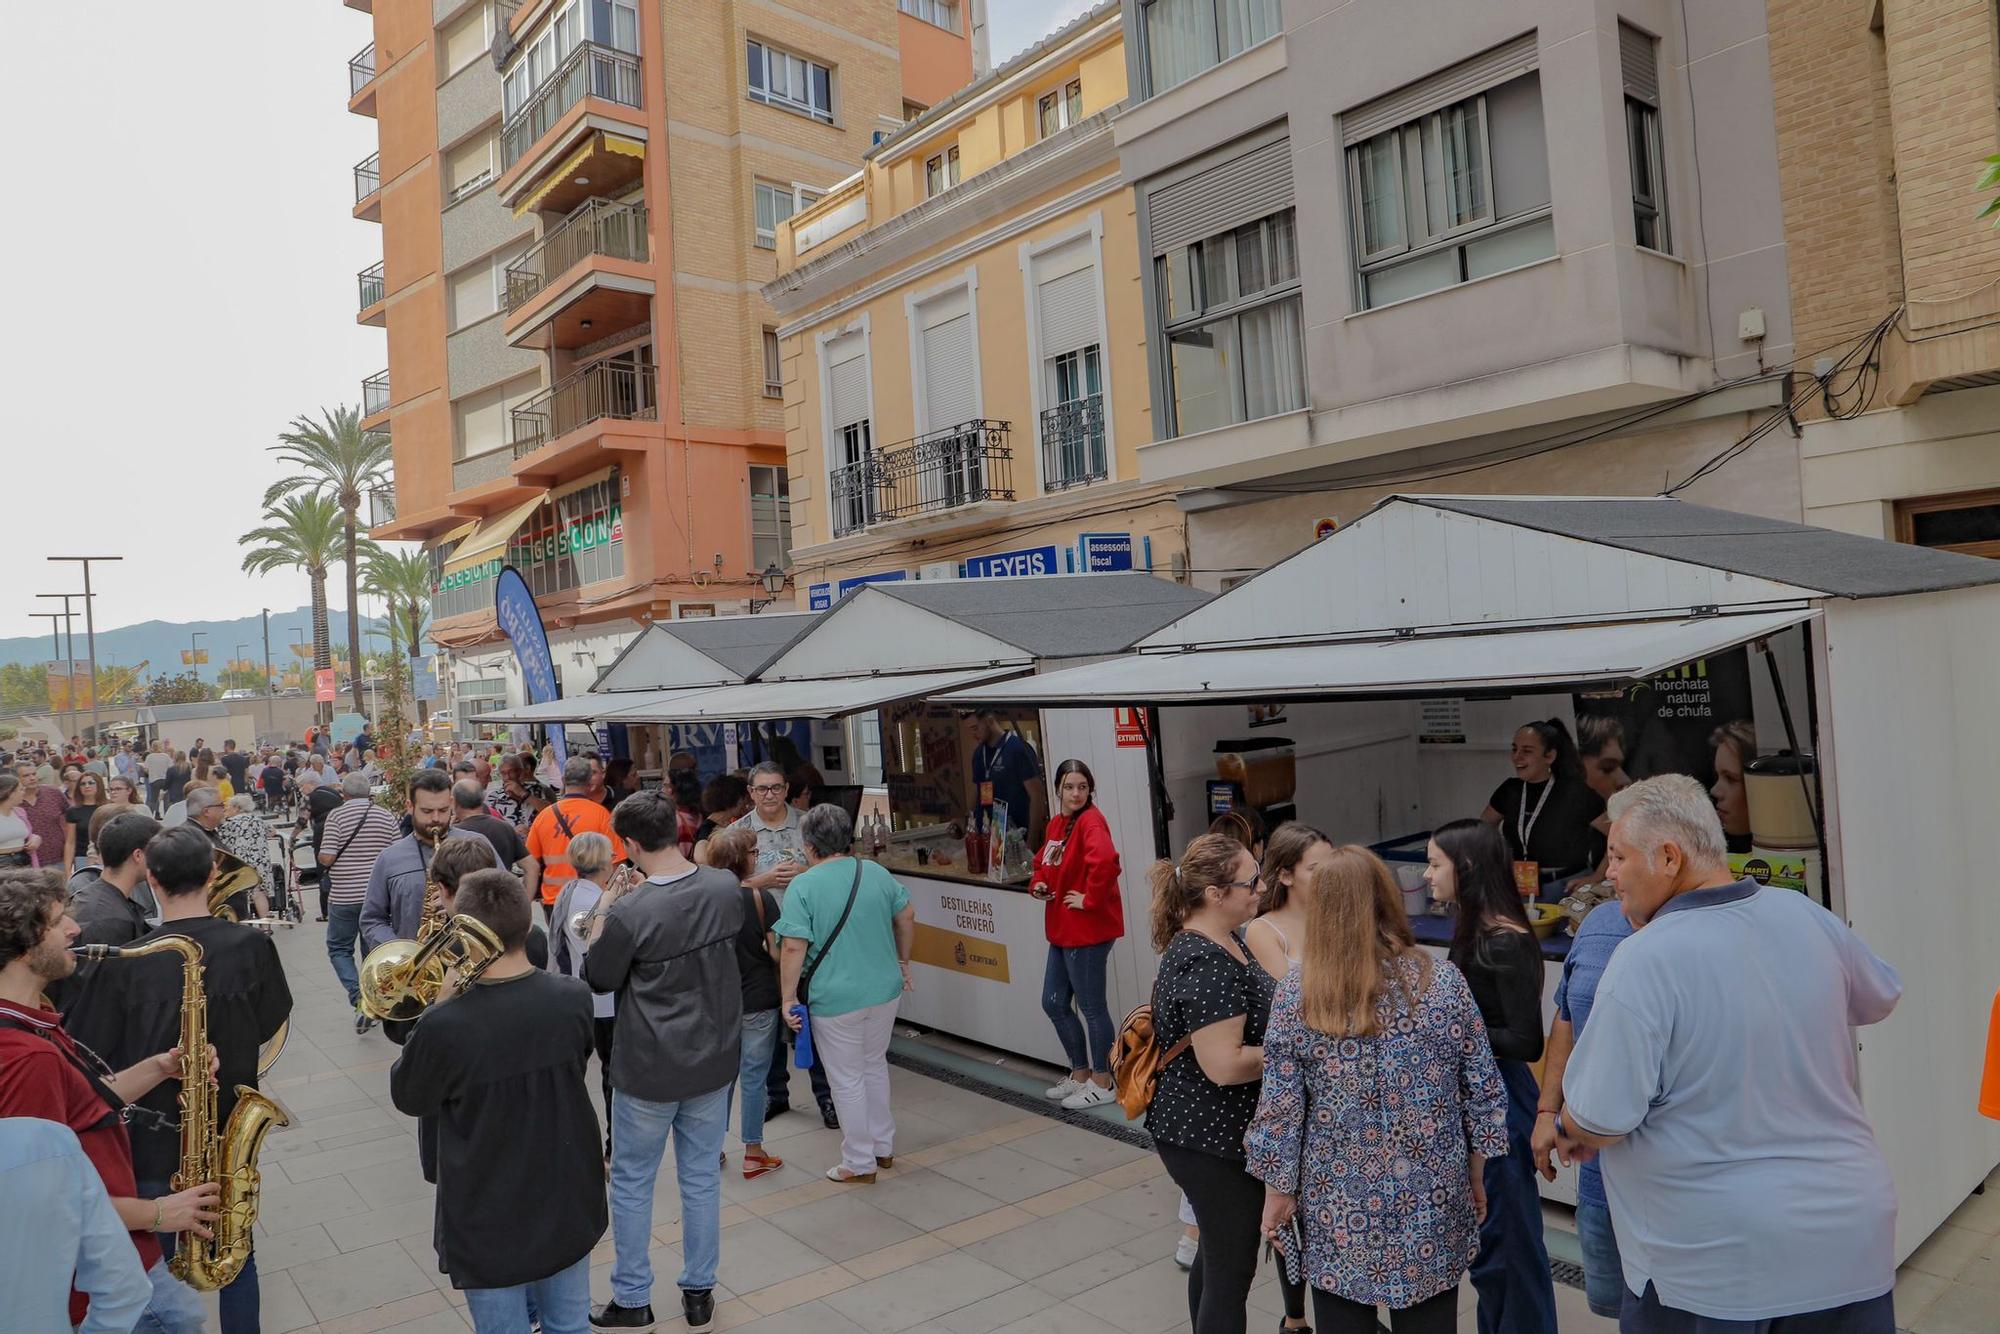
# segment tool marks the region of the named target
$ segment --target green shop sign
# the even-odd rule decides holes
[[[510,543],[510,554],[517,553],[522,563],[532,566],[612,544],[623,543],[622,506],[614,505],[607,514],[579,520],[542,535]],[[442,575],[437,591],[443,593],[496,578],[506,563],[502,558],[494,559]]]

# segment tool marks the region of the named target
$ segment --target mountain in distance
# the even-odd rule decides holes
[[[129,667],[148,661],[147,675],[171,675],[185,671],[180,654],[196,645],[208,651],[209,659],[200,669],[203,679],[213,681],[232,657],[263,658],[262,617],[253,615],[233,620],[179,622],[151,621],[114,628],[99,628],[95,636],[99,669],[113,665]],[[313,625],[309,606],[286,611],[273,610],[270,616],[270,649],[273,672],[282,672],[285,664],[298,660],[288,645],[300,639],[310,645]],[[0,638],[0,663],[43,664],[61,657],[53,652],[52,638],[46,635]],[[364,655],[382,652],[387,649],[387,622],[382,618],[362,617]],[[345,654],[347,623],[345,611],[329,610],[330,637],[336,656]],[[84,622],[79,614],[74,624],[74,650],[77,661],[88,660]]]

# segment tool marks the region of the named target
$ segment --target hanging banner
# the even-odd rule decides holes
[[[45,683],[51,711],[87,710],[93,707],[91,670],[88,661],[69,661],[57,660],[45,664]]]
[[[315,670],[315,698],[318,703],[329,703],[334,701],[337,695],[336,671],[332,668]]]
[[[533,595],[521,573],[511,565],[502,570],[495,583],[495,616],[499,630],[513,645],[526,688],[529,703],[537,704],[556,701],[561,694],[546,633]],[[567,761],[567,750],[561,725],[548,729],[558,767]]]

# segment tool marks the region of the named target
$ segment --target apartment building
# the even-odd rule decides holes
[[[1098,6],[881,141],[858,172],[779,229],[779,276],[763,290],[778,313],[798,603],[821,608],[858,582],[1185,567],[1183,525],[1168,488],[1139,480],[1138,453],[1153,436],[1133,195],[1120,176],[1112,127],[1128,95],[1123,25],[1116,0]]]
[[[1994,6],[1974,0],[1889,0],[1853,8],[1773,0],[1769,8],[1782,189],[1790,236],[1793,319],[1809,373],[1887,321],[1874,355],[1808,382],[1799,407],[1805,512],[1810,521],[1848,531],[1985,555],[2000,555],[2000,236],[1977,214],[1988,200],[1973,189],[1984,160],[2000,140],[2000,54]]]
[[[1135,189],[1154,439],[1138,449],[1140,479],[1179,491],[1194,562],[1211,585],[1289,553],[1393,491],[1653,494],[1679,483],[1768,420],[1786,396],[1782,372],[1794,355],[1765,14],[1758,7],[1685,5],[1675,0],[1506,0],[1475,6],[1427,0],[1126,0],[1123,14],[1132,104],[1114,125],[1124,176]],[[1801,513],[1796,447],[1780,430],[1682,495],[1788,518]]]
[[[520,569],[538,596],[559,669],[585,682],[650,620],[736,611],[762,592],[759,575],[790,560],[786,453],[769,309],[759,290],[775,273],[777,225],[851,172],[874,141],[971,80],[977,12],[962,0],[402,0],[347,0],[372,14],[375,40],[355,65],[353,109],[381,124],[380,160],[356,214],[383,222],[382,272],[363,276],[363,320],[387,328],[389,369],[363,388],[369,423],[392,433],[395,492],[375,536],[424,542],[438,570],[433,636],[464,659],[455,681],[471,702],[520,697],[512,677],[480,670],[479,646],[495,643],[491,581],[507,563]]]

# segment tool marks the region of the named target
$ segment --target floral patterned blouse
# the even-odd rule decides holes
[[[1418,960],[1406,955],[1397,962],[1402,986],[1390,988],[1376,1008],[1382,1031],[1370,1038],[1336,1037],[1309,1029],[1301,1022],[1300,973],[1293,969],[1278,991],[1265,1040],[1265,1069],[1258,1108],[1246,1136],[1247,1171],[1274,1190],[1297,1197],[1306,1253],[1303,1275],[1310,1284],[1353,1301],[1405,1309],[1455,1286],[1475,1255],[1479,1238],[1469,1190],[1468,1153],[1506,1154],[1505,1093],[1478,1010],[1463,975],[1447,961],[1432,961],[1426,989],[1407,1002],[1422,980]]]

